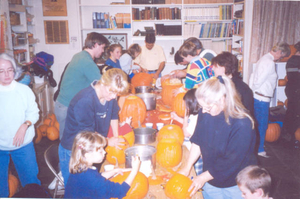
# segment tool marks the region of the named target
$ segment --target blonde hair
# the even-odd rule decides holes
[[[256,165],[251,165],[249,166],[248,166],[239,172],[236,178],[237,185],[240,186],[244,186],[252,193],[261,188],[263,191],[264,192],[264,196],[269,196],[269,194],[271,186],[271,178],[268,171],[265,169]]]
[[[123,95],[128,93],[129,88],[128,77],[126,73],[120,69],[116,68],[112,68],[112,69],[107,70],[102,76],[100,80],[99,80],[97,84],[99,84],[110,87],[110,91],[114,92],[120,95]]]
[[[69,172],[73,174],[78,173],[80,173],[87,170],[89,167],[85,157],[85,154],[90,152],[97,151],[100,149],[105,147],[107,142],[106,143],[106,138],[96,132],[95,132],[84,131],[78,134],[77,134],[74,140],[72,148],[72,152],[69,164]]]
[[[180,56],[185,57],[189,56],[187,55],[193,56],[193,57],[197,55],[197,47],[193,42],[189,41],[190,42],[185,42],[180,48],[178,51]]]
[[[136,51],[137,53],[141,53],[142,50],[140,46],[138,45],[140,44],[135,44],[137,43],[133,44],[129,47],[127,51],[128,53],[132,58],[133,59],[137,58],[135,56]]]
[[[252,123],[252,128],[254,128],[254,121],[250,115],[249,115],[247,110],[243,105],[241,101],[240,96],[238,95],[234,85],[230,78],[226,76],[221,76],[217,77],[214,77],[201,83],[201,86],[197,89],[196,93],[196,97],[199,102],[200,99],[208,105],[214,104],[217,103],[224,97],[224,107],[223,112],[224,110],[225,119],[228,124],[230,124],[229,119],[229,117],[236,118],[243,118],[248,117]]]
[[[290,54],[291,53],[290,48],[288,44],[284,42],[279,42],[274,46],[272,47],[272,51],[275,52],[279,51],[280,50],[282,55],[284,55],[284,57],[288,57]]]

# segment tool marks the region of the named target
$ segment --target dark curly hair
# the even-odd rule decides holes
[[[232,53],[225,51],[221,52],[223,53],[217,55],[217,56],[212,59],[211,64],[213,65],[217,65],[217,64],[222,67],[225,67],[225,74],[228,75],[236,75],[238,71],[238,61],[236,57]]]

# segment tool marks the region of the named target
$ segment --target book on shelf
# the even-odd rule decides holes
[[[166,0],[132,0],[132,4],[166,4]]]
[[[197,22],[187,23],[187,21],[184,25],[184,36],[187,37],[207,38],[216,38],[231,37],[231,32],[229,31],[231,26],[231,22]]]
[[[93,12],[92,16],[93,24],[93,28],[104,28],[108,29],[121,28],[131,28],[131,18],[130,13],[118,13],[114,16],[110,16],[108,12]]]
[[[205,21],[220,20],[231,20],[232,18],[232,5],[217,5],[213,6],[198,6],[188,7],[184,10],[185,14],[184,16],[185,16],[184,20],[196,20],[201,21],[201,20]]]
[[[145,8],[140,10],[140,8],[132,8],[132,14],[133,12],[132,19],[135,20],[172,20],[181,19],[181,9],[177,7],[172,8],[166,7],[162,8],[152,7],[148,7],[146,6]]]
[[[169,25],[159,24],[155,24],[156,35],[165,36],[171,36],[178,35],[182,35],[181,26],[182,25]]]

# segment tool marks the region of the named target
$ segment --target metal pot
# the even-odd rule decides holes
[[[139,156],[139,157],[142,162],[150,160],[153,167],[154,168],[155,168],[156,162],[156,150],[154,146],[146,145],[142,145],[140,146],[135,146],[125,149],[125,160],[126,158],[125,167],[127,168],[131,168],[132,166],[131,164],[132,160],[132,156]]]
[[[135,144],[149,144],[155,142],[156,138],[156,130],[152,128],[144,128],[140,127],[142,128],[136,128],[132,131],[134,131],[135,139]]]
[[[153,91],[153,87],[147,86],[137,86],[139,87],[135,87],[136,94],[137,93],[152,93]]]
[[[140,94],[136,94],[136,96],[140,97],[144,102],[146,106],[146,109],[149,110],[154,110],[156,107],[156,94],[152,93],[138,93]]]

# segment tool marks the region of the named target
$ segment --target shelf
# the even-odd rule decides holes
[[[93,4],[89,5],[82,5],[82,4],[78,6],[83,7],[130,7],[130,5],[128,4],[120,4],[106,5],[108,4],[102,5],[98,5],[100,4],[96,5],[91,5]]]
[[[218,38],[197,38],[200,40],[212,40],[216,41],[223,40],[230,40],[233,38],[231,37],[220,37]]]
[[[181,36],[161,36],[157,35],[156,38],[156,40],[159,40],[157,41],[162,40],[181,40],[184,38]],[[138,41],[143,41],[145,40],[145,36],[132,36],[132,39]]]
[[[216,22],[221,22],[219,23],[224,22],[230,22],[233,20],[185,20],[184,23],[197,23],[202,22],[206,23],[211,22],[215,23]]]
[[[211,7],[216,6],[229,5],[233,5],[233,3],[209,3],[211,4],[207,3],[208,4],[204,3],[202,4],[184,4],[184,7],[208,7],[213,6]]]
[[[9,7],[9,11],[16,12],[26,12],[26,7],[24,5],[10,4]]]
[[[182,7],[182,4],[132,4],[132,7]]]
[[[83,31],[106,31],[121,32],[127,31],[130,32],[131,30],[131,28],[118,28],[114,29],[104,28],[95,28],[87,29],[89,28],[80,29]]]
[[[131,20],[134,22],[138,22],[136,23],[141,22],[161,22],[159,23],[166,22],[181,22],[181,20],[177,19],[165,19],[161,20]]]

